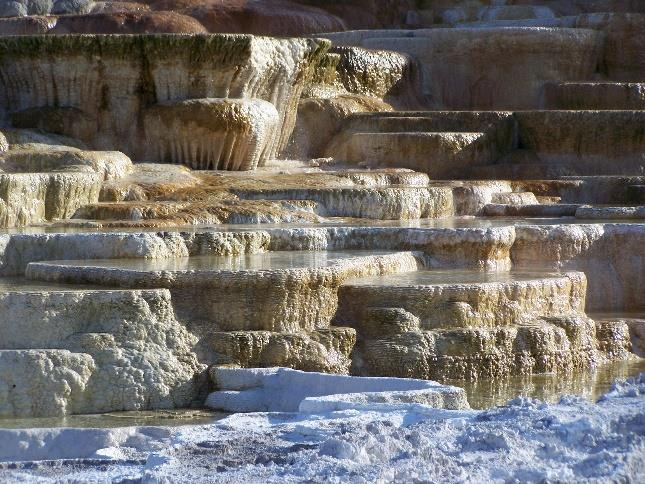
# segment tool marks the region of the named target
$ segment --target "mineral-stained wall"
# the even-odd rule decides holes
[[[174,128],[161,125],[157,129],[169,129],[151,136],[145,130],[145,114],[156,105],[205,98],[260,99],[273,104],[278,111],[278,127],[271,135],[262,138],[261,159],[252,161],[261,164],[284,148],[294,126],[298,100],[315,63],[328,46],[327,41],[310,39],[272,39],[247,35],[211,35],[73,36],[64,35],[48,37],[26,36],[0,38],[0,114],[0,121],[11,122],[18,127],[36,128],[81,139],[95,149],[117,149],[138,160],[150,154],[150,143],[141,143],[144,139],[160,141],[169,136],[176,136]],[[235,128],[247,126],[232,119],[230,125],[220,123],[223,138],[246,135],[235,132]],[[190,146],[179,146],[177,151],[183,155],[173,160],[193,164]],[[221,112],[214,111],[213,117],[221,117]],[[179,144],[186,140],[176,139]]]

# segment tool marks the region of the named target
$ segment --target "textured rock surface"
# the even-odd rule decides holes
[[[528,109],[538,107],[542,82],[549,80],[587,80],[592,76],[601,53],[602,36],[593,30],[540,28],[460,29],[423,29],[406,36],[407,31],[395,32],[370,31],[359,35],[330,34],[328,38],[343,45],[356,45],[376,49],[387,49],[405,53],[417,59],[422,67],[424,93],[431,97],[431,107],[441,109]]]
[[[101,185],[102,176],[95,173],[16,173],[10,174],[0,172],[0,227],[20,227],[58,219],[70,218],[79,207],[97,201]]]
[[[644,226],[643,7],[632,0],[501,1],[325,0],[147,0],[143,3],[75,0],[21,0],[0,3],[0,15],[28,15],[0,19],[0,226],[0,273],[20,280],[0,279],[0,416],[52,416],[72,413],[187,406],[206,397],[206,365],[218,384],[233,374],[208,403],[229,410],[373,411],[386,408],[464,407],[463,392],[421,382],[412,392],[352,385],[353,379],[251,368],[281,366],[305,371],[470,380],[496,394],[535,373],[565,373],[569,382],[577,372],[617,359],[630,369],[643,349]],[[124,431],[113,442],[134,447],[148,445],[148,433]],[[105,450],[106,433],[95,433],[97,456],[116,454],[128,463],[133,451]],[[346,451],[334,442],[321,446],[323,460]],[[207,31],[266,33],[278,36],[208,35]],[[518,480],[538,479],[525,473]]]
[[[609,79],[619,81],[643,81],[645,74],[645,55],[644,51],[645,43],[642,33],[645,23],[645,13],[628,13],[599,12],[579,16],[576,23],[577,28],[594,29],[604,32],[606,36],[606,41],[604,45],[604,66]]]
[[[351,363],[350,355],[355,343],[355,331],[350,328],[331,327],[331,328],[308,333],[277,333],[265,331],[241,331],[209,333],[201,347],[200,361],[210,361],[217,364],[238,365],[245,368],[262,367],[284,367],[295,368],[306,371],[321,371],[333,373],[347,373]]]
[[[10,417],[57,416],[84,411],[84,393],[95,368],[94,361],[90,355],[62,350],[24,350],[10,351],[0,350],[0,417],[5,418]]]
[[[405,252],[370,255],[357,252],[319,254],[281,252],[255,255],[242,258],[208,257],[162,261],[126,261],[121,264],[108,261],[58,263],[54,262],[31,263],[26,270],[28,277],[40,280],[90,283],[124,287],[165,287],[171,289],[178,316],[196,325],[200,322],[208,323],[209,329],[226,331],[245,330],[262,330],[284,332],[311,331],[327,327],[336,310],[338,285],[352,277],[416,270],[419,263],[412,253]],[[218,297],[204,301],[203,293],[218,294]]]
[[[39,381],[25,378],[13,392],[35,393],[33,405],[24,401],[24,407],[14,406],[14,416],[47,416],[120,410],[140,410],[190,405],[199,393],[197,374],[201,368],[191,350],[194,338],[175,320],[169,293],[162,290],[150,291],[70,290],[53,287],[31,287],[9,282],[0,294],[0,310],[4,316],[0,328],[0,354],[43,359],[53,354],[61,361],[42,362],[37,365],[44,373],[37,378],[48,378],[46,365],[61,366],[59,379],[69,373],[68,391],[59,398],[70,400],[67,404],[47,395],[48,388],[26,390],[25,385],[39,386]],[[4,351],[22,348],[52,348],[33,352]],[[1,361],[1,372],[12,372],[11,363]],[[47,402],[57,402],[55,408],[40,407]],[[21,370],[19,366],[15,369],[17,382]],[[21,360],[28,366],[30,360]]]
[[[148,104],[175,102],[193,98],[260,98],[272,103],[279,113],[280,121],[272,145],[271,157],[285,146],[294,124],[298,99],[308,77],[309,68],[326,46],[324,42],[308,39],[272,39],[239,35],[193,35],[149,36],[102,36],[7,37],[0,40],[0,72],[4,81],[0,107],[12,113],[28,112],[37,126],[50,131],[71,135],[86,142],[96,149],[118,149],[135,158],[145,155],[145,147],[140,142],[144,135],[140,129],[131,129],[136,119],[138,128]],[[54,67],[62,56],[72,69],[58,69]],[[46,86],[58,85],[58,99]],[[199,69],[200,75],[195,77],[188,74]],[[101,91],[108,97],[102,100]],[[7,84],[7,78],[16,81]]]
[[[355,114],[349,117],[342,130],[329,144],[327,154],[337,159],[381,166],[403,166],[425,171],[433,177],[459,179],[467,178],[529,180],[559,178],[563,175],[589,176],[606,175],[642,175],[644,168],[642,154],[644,143],[642,126],[643,111],[635,110],[528,110],[511,112],[448,111],[371,113]]]
[[[327,155],[339,160],[379,167],[396,167],[413,169],[426,173],[433,179],[449,179],[468,171],[468,166],[486,164],[497,156],[491,156],[491,144],[484,133],[449,133],[372,133],[354,133],[347,142],[335,146]]]
[[[128,174],[133,168],[131,160],[121,152],[115,151],[84,151],[65,146],[58,149],[47,150],[39,149],[16,149],[10,150],[0,155],[0,167],[4,172],[25,173],[37,173],[59,171],[92,171],[97,173],[107,180],[120,178]]]
[[[590,109],[596,110],[603,109],[613,110],[618,109],[645,109],[645,84],[641,83],[617,82],[588,82],[586,83],[545,83],[543,105],[546,109],[569,109],[573,110]]]
[[[624,333],[602,330],[597,341],[595,323],[584,315],[585,279],[582,273],[570,273],[560,276],[546,274],[541,277],[517,274],[509,281],[495,282],[499,275],[490,275],[490,282],[467,282],[484,276],[475,274],[445,274],[445,282],[430,271],[424,283],[423,274],[367,279],[344,284],[339,294],[339,322],[357,327],[359,341],[354,360],[354,370],[362,374],[413,377],[432,379],[462,379],[495,378],[539,372],[569,371],[576,368],[584,368],[606,358],[626,358],[629,354],[624,347]]]
[[[593,225],[584,225],[517,227],[511,256],[515,268],[550,268],[582,270],[586,273],[588,281],[588,310],[632,310],[643,309],[642,289],[645,283],[645,262],[643,240],[645,229],[643,225],[599,224]]]
[[[422,328],[431,329],[466,327],[486,327],[490,328],[527,323],[539,316],[556,316],[562,314],[583,314],[586,289],[586,281],[583,273],[568,273],[563,275],[513,274],[505,281],[503,272],[498,283],[495,273],[481,275],[476,272],[452,275],[450,270],[436,275],[431,271],[349,281],[340,288],[338,320],[363,330],[371,322],[369,316],[363,313],[369,308],[402,308],[416,316]],[[454,277],[458,281],[450,282]]]
[[[231,171],[252,170],[261,165],[276,151],[275,143],[279,138],[280,121],[279,114],[273,104],[267,101],[257,100],[194,99],[186,101],[156,105],[147,109],[144,118],[144,127],[148,148],[142,158],[162,162],[188,165],[195,169],[208,170],[227,170]]]

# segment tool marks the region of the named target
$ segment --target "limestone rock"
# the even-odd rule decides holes
[[[361,95],[340,93],[340,94],[322,98],[307,98],[300,101],[298,108],[298,113],[296,125],[286,152],[288,156],[295,158],[319,158],[324,156],[328,145],[343,126],[345,121],[350,114],[365,112],[376,112],[392,110],[391,106],[377,99]]]
[[[422,69],[424,94],[430,96],[431,107],[435,109],[529,109],[538,107],[541,88],[544,81],[587,80],[592,77],[601,53],[602,35],[592,30],[557,28],[494,28],[478,29],[456,28],[452,29],[422,29],[410,32],[398,31],[371,31],[355,35],[331,34],[326,37],[343,45],[357,45],[374,49],[385,49],[406,53],[419,61]]]
[[[97,201],[103,176],[95,173],[72,172],[68,173],[0,173],[0,227],[19,227],[31,225],[47,221],[70,218],[80,206]]]
[[[604,63],[609,79],[619,81],[642,81],[645,74],[645,41],[642,34],[645,23],[645,14],[633,13],[592,13],[579,16],[575,26],[582,29],[593,29],[601,31],[607,35],[604,47]]]
[[[272,39],[240,35],[112,36],[77,36],[58,35],[43,37],[7,37],[0,39],[0,72],[4,78],[17,81],[3,86],[0,108],[15,113],[31,111],[35,123],[40,121],[38,111],[57,121],[58,133],[76,136],[95,149],[116,149],[135,159],[142,159],[146,151],[143,128],[144,107],[153,104],[174,103],[190,99],[216,98],[262,99],[272,103],[279,113],[279,122],[271,140],[268,157],[274,157],[286,144],[294,125],[298,100],[310,74],[310,69],[328,45],[325,41],[310,39]],[[47,87],[56,84],[60,97],[55,99]],[[57,69],[62,57],[73,69]],[[76,115],[53,116],[52,110]],[[196,77],[190,74],[196,70],[201,74]]]
[[[350,355],[355,342],[355,331],[350,328],[332,328],[309,333],[275,333],[264,331],[244,332],[240,331],[212,333],[205,338],[209,347],[203,349],[203,353],[214,353],[214,364],[235,364],[246,368],[253,367],[287,367],[305,371],[319,371],[335,373],[347,373],[351,362]],[[201,361],[209,361],[202,356]]]
[[[643,109],[645,105],[645,84],[641,83],[596,82],[578,83],[545,83],[543,98],[543,107],[550,109],[580,110],[585,109],[597,110],[604,109],[613,110],[622,109],[626,110],[633,109]]]
[[[31,417],[52,417],[75,413],[83,410],[84,393],[96,366],[91,356],[83,353],[74,353],[64,350],[18,350],[10,351],[0,350],[0,418]]]
[[[145,110],[144,127],[148,148],[143,157],[169,163],[185,164],[195,169],[222,170],[236,171],[245,170],[252,170],[266,162],[268,156],[275,152],[274,144],[278,138],[279,124],[279,114],[272,103],[260,100],[193,99],[186,101],[156,105]]]
[[[335,75],[327,81],[351,93],[375,97],[393,103],[398,107],[405,104],[414,104],[415,91],[420,87],[416,83],[414,63],[409,57],[401,53],[383,50],[374,50],[350,46],[337,46],[331,48],[328,55],[333,56],[338,56],[335,65]]]
[[[68,408],[58,406],[59,415],[70,413],[92,413],[119,410],[139,410],[159,408],[171,408],[189,405],[198,395],[199,390],[195,376],[201,369],[191,350],[194,339],[175,319],[168,291],[113,291],[67,290],[54,287],[41,289],[24,287],[22,293],[19,286],[14,291],[5,289],[0,293],[0,309],[5,316],[0,324],[0,355],[12,354],[11,350],[28,347],[69,349],[92,370],[73,370],[83,376],[72,392],[73,401]],[[53,410],[28,407],[14,410],[28,416],[50,416]],[[0,357],[0,373],[11,371],[11,364]],[[54,403],[56,398],[43,393],[42,399]],[[73,360],[69,363],[60,361],[63,373],[65,367],[72,364]],[[39,349],[41,357],[50,353]]]
[[[374,322],[381,327],[383,323],[378,318],[374,319],[372,308],[402,308],[418,318],[421,328],[428,329],[463,327],[495,327],[509,325],[518,325],[541,316],[556,316],[560,314],[580,314],[584,309],[586,281],[583,273],[568,273],[561,276],[546,273],[541,279],[539,275],[525,274],[510,275],[508,280],[501,274],[498,281],[495,274],[466,274],[444,272],[423,271],[347,282],[340,289],[337,322],[357,328],[360,334],[372,331],[367,327]],[[361,305],[353,303],[361,300]]]
[[[106,180],[120,178],[128,174],[132,169],[132,162],[126,155],[117,151],[83,151],[75,149],[36,150],[32,149],[15,149],[0,155],[0,165],[3,171],[16,173],[25,172],[38,173],[60,171],[84,171],[84,169],[100,174]]]
[[[56,17],[38,16],[29,16],[27,17],[5,18],[0,18],[0,35],[24,35],[43,34],[47,32],[56,25]]]
[[[369,255],[359,252],[318,254],[303,252],[292,254],[288,252],[270,252],[241,258],[221,257],[197,257],[154,261],[130,260],[120,267],[114,267],[111,260],[65,263],[47,262],[31,263],[26,270],[28,277],[39,280],[93,283],[102,285],[139,288],[144,287],[165,287],[171,289],[175,308],[179,317],[196,325],[206,321],[211,331],[261,330],[280,332],[312,331],[327,328],[336,310],[338,286],[347,279],[373,274],[385,274],[416,269],[419,263],[411,252],[388,252]],[[203,292],[220,294],[220,297],[203,300]],[[245,296],[251,293],[255,295],[251,300]],[[200,335],[200,329],[194,329],[196,334]]]
[[[569,269],[584,271],[587,275],[588,291],[587,305],[589,310],[606,310],[626,311],[643,309],[642,289],[644,282],[643,258],[645,230],[638,224],[589,224],[585,225],[528,226],[515,228],[515,240],[511,252],[511,257],[516,268],[530,268]]]

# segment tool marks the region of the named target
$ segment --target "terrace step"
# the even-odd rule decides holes
[[[597,325],[584,314],[586,279],[583,273],[516,272],[440,271],[431,270],[349,281],[341,286],[336,323],[356,327],[357,337],[353,371],[366,375],[380,375],[434,379],[465,379],[493,378],[542,372],[566,371],[587,367],[595,362],[629,357],[625,335],[621,328],[599,327],[600,337],[596,336]]]
[[[360,355],[354,370],[359,374],[423,378],[431,380],[497,378],[513,375],[525,375],[536,373],[571,371],[576,368],[585,368],[599,360],[596,344],[594,322],[585,316],[568,316],[544,320],[536,320],[533,324],[515,325],[493,328],[464,328],[412,331],[370,339],[360,340],[355,351]]]
[[[491,202],[494,204],[503,204],[515,206],[531,205],[535,205],[539,204],[537,199],[533,192],[501,192],[492,194]]]
[[[547,109],[586,110],[645,110],[645,83],[613,82],[550,82],[545,84],[543,95],[543,108]]]
[[[436,179],[447,179],[457,177],[471,166],[488,164],[499,158],[501,154],[495,142],[483,132],[358,132],[350,135],[345,141],[334,146],[328,154],[338,160],[353,164],[380,167],[389,167],[408,168],[421,171]]]
[[[209,334],[201,345],[202,361],[210,359],[213,364],[222,365],[222,364],[239,366],[244,368],[263,367],[284,367],[295,368],[306,371],[321,371],[333,373],[347,373],[351,363],[350,355],[355,343],[356,334],[353,328],[330,327],[312,332],[288,333],[281,333],[265,331],[249,331],[215,332]]]
[[[339,285],[349,278],[388,274],[394,272],[417,270],[419,263],[412,252],[388,251],[351,251],[325,252],[289,251],[235,256],[200,256],[169,259],[120,259],[36,262],[29,264],[26,271],[28,278],[41,281],[92,284],[133,288],[167,288],[171,290],[174,307],[179,317],[194,324],[207,321],[204,331],[261,330],[279,332],[313,331],[327,328],[336,308],[336,292]],[[199,336],[206,334],[200,331]]]
[[[335,323],[357,328],[359,339],[364,332],[369,332],[374,320],[380,328],[383,324],[381,318],[373,319],[374,308],[401,308],[419,319],[419,329],[493,327],[517,325],[540,316],[558,316],[564,314],[584,314],[586,279],[582,272],[553,273],[547,272],[490,272],[447,270],[426,270],[421,271],[366,278],[348,281],[341,286],[339,292],[339,307]]]
[[[617,353],[628,350],[640,357],[645,359],[645,314],[637,312],[636,313],[608,314],[593,314],[592,316],[600,328],[599,332],[605,336],[605,347],[610,351]],[[625,345],[624,339],[625,333],[625,326],[627,329],[627,336],[628,340]]]
[[[558,204],[528,204],[522,205],[500,204],[487,204],[483,210],[483,214],[487,216],[493,216],[504,217],[508,216],[519,217],[563,217],[567,216],[571,217],[576,216],[578,210],[586,206],[579,204]]]
[[[20,416],[39,417],[124,410],[145,410],[190,405],[198,397],[199,389],[195,377],[201,368],[192,352],[194,337],[175,319],[168,291],[163,289],[135,290],[94,289],[86,287],[31,283],[21,279],[0,279],[0,355],[0,387],[10,389],[6,405],[0,404],[0,416]],[[24,399],[34,399],[31,404]]]
[[[471,167],[469,171],[469,176],[474,179],[497,179],[520,180],[533,180],[552,179],[567,176],[574,176],[580,174],[576,167],[570,164],[564,163],[529,163],[523,162],[499,163]]]

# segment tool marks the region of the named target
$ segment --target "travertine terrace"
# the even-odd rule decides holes
[[[545,373],[571,373],[645,355],[645,7],[632,0],[415,1],[333,1],[235,2],[40,2],[0,1],[0,418],[46,417],[127,410],[152,410],[201,406],[225,368],[287,367],[308,372],[468,381]],[[451,404],[433,387],[426,398],[438,406],[467,406],[463,394],[450,389]]]

